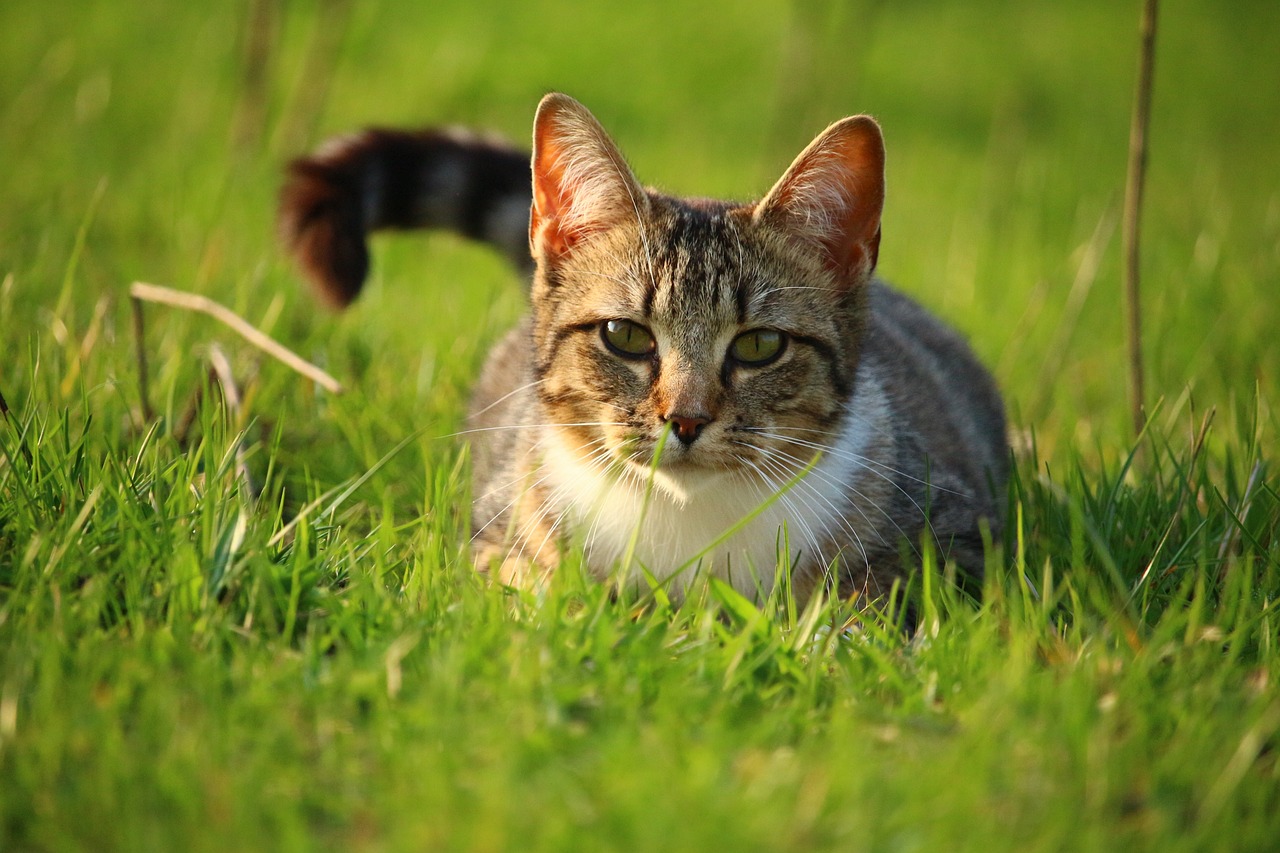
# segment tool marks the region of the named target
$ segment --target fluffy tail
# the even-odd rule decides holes
[[[506,144],[458,130],[407,131],[372,129],[328,141],[313,154],[291,162],[280,197],[279,220],[283,239],[320,297],[337,309],[345,307],[357,297],[370,267],[367,234],[378,229],[443,228],[494,245],[520,268],[532,268],[528,244],[531,174],[528,154]]]

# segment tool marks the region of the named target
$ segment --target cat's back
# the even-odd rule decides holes
[[[948,326],[913,299],[876,279],[869,289],[870,316],[863,356],[866,368],[875,372],[893,403],[895,427],[916,438],[927,457],[927,464],[937,471],[960,478],[967,490],[982,497],[992,494],[991,483],[1004,483],[1008,467],[1005,413],[1001,396],[992,377],[960,333]]]

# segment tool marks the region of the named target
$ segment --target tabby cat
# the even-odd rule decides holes
[[[962,339],[914,302],[875,279],[884,191],[884,151],[880,127],[866,115],[838,120],[809,144],[761,201],[751,204],[675,198],[641,186],[594,115],[572,98],[551,93],[539,105],[534,123],[532,164],[516,149],[460,131],[370,131],[330,142],[313,156],[293,162],[282,197],[282,231],[306,274],[326,300],[341,307],[356,297],[368,268],[366,233],[385,227],[445,227],[500,247],[520,266],[533,265],[530,314],[494,348],[475,391],[468,420],[474,455],[473,541],[477,566],[510,584],[536,587],[554,571],[566,547],[580,547],[592,574],[642,588],[656,582],[678,597],[698,575],[717,575],[754,600],[767,595],[785,570],[801,603],[819,588],[878,594],[912,568],[927,544],[973,577],[983,570],[983,533],[998,537],[1008,456],[1002,402],[992,379]]]

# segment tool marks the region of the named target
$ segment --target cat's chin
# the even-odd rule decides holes
[[[646,481],[651,477],[655,486],[672,499],[681,504],[687,503],[711,488],[723,483],[728,474],[726,470],[698,465],[686,460],[665,461],[657,468],[631,460],[627,464]]]

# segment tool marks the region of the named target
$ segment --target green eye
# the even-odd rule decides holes
[[[605,322],[601,328],[602,339],[608,348],[615,353],[626,358],[637,358],[647,356],[653,352],[656,346],[652,333],[644,327],[629,320],[618,319]]]
[[[730,355],[733,360],[743,365],[755,367],[764,366],[780,356],[784,348],[786,339],[782,332],[771,329],[753,329],[738,335],[733,341],[730,347]]]

